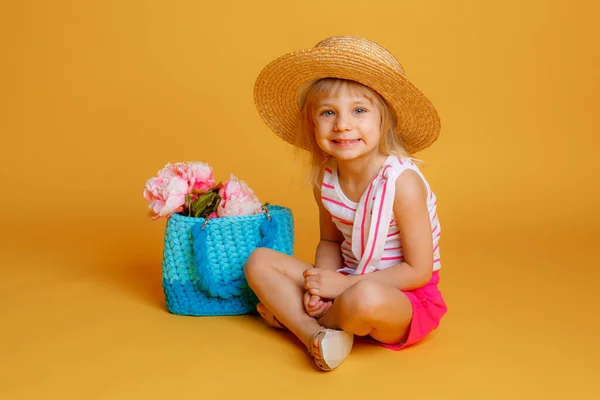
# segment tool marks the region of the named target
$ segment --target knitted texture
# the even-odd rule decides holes
[[[168,219],[165,235],[163,261],[163,285],[167,307],[171,313],[182,315],[236,315],[253,313],[258,300],[247,284],[243,270],[245,262],[252,251],[258,247],[268,247],[293,256],[294,234],[293,216],[290,209],[277,206],[268,206],[270,220],[265,213],[248,216],[213,218],[202,229],[205,219],[188,217],[175,213]]]

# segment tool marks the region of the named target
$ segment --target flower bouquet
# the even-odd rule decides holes
[[[217,183],[213,178],[212,168],[204,162],[180,162],[167,165],[146,182],[143,194],[148,201],[149,215],[152,219],[167,219],[164,242],[163,261],[163,286],[167,307],[171,313],[182,315],[235,315],[253,313],[258,300],[247,284],[244,274],[244,265],[251,252],[258,247],[266,247],[293,255],[294,229],[292,212],[288,208],[261,203],[248,185],[231,174],[229,181]]]

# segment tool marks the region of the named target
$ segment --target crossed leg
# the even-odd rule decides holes
[[[261,305],[257,307],[259,312],[268,323],[275,327],[284,326],[292,332],[304,344],[315,359],[317,365],[321,366],[322,356],[320,352],[320,343],[317,338],[320,332],[325,329],[317,320],[306,313],[302,300],[305,291],[304,284],[303,271],[314,266],[279,252],[265,248],[258,248],[248,257],[245,267],[245,274],[249,285],[261,301]]]
[[[261,301],[258,311],[272,325],[285,327],[297,336],[307,347],[319,365],[322,357],[320,353],[320,344],[317,334],[325,328],[344,331],[361,336],[370,335],[375,339],[385,343],[397,343],[405,337],[412,317],[412,308],[409,300],[399,290],[370,281],[361,281],[352,286],[336,299],[333,305],[325,315],[318,320],[307,314],[301,301],[305,291],[304,284],[303,271],[314,266],[271,249],[259,248],[252,253],[248,259],[245,268],[246,277],[250,286]]]

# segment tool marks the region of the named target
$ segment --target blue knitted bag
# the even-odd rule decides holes
[[[258,247],[267,247],[293,256],[294,234],[293,216],[290,209],[278,206],[268,206],[265,213],[247,216],[236,216],[207,219],[190,217],[172,213],[167,222],[164,242],[163,265],[163,287],[168,310],[173,314],[201,316],[232,315],[254,313],[258,300],[248,285],[244,275],[244,265],[251,252]]]

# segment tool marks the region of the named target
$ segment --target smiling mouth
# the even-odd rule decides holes
[[[333,143],[341,145],[347,145],[354,144],[360,142],[360,139],[346,139],[342,140],[332,140]]]

